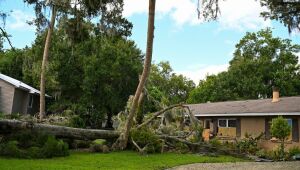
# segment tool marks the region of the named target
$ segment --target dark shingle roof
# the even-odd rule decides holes
[[[272,99],[245,100],[243,101],[232,101],[222,102],[210,103],[192,104],[188,105],[192,111],[196,116],[206,116],[229,115],[233,114],[247,115],[247,113],[250,115],[255,113],[257,115],[259,112],[259,115],[267,115],[271,113],[295,113],[300,115],[300,96],[296,96],[294,97],[281,97],[279,102],[272,103]]]

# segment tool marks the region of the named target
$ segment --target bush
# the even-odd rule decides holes
[[[17,144],[18,146],[18,141],[14,141],[16,140],[12,141],[7,142],[9,143],[1,144],[0,147],[0,153],[2,156],[15,157],[22,157],[22,155],[23,155],[21,151],[18,147]]]
[[[291,128],[288,123],[288,121],[281,116],[279,116],[279,117],[272,120],[271,130],[272,136],[273,136],[280,140],[280,146],[279,151],[281,159],[284,159],[286,155],[285,156],[284,145],[286,138],[290,135],[291,131]]]
[[[4,156],[20,158],[48,158],[60,156],[65,156],[69,155],[68,146],[68,145],[61,140],[57,140],[54,136],[42,134],[37,134],[28,132],[24,132],[19,134],[12,135],[8,137],[0,143],[0,155]]]
[[[253,137],[250,135],[246,133],[244,138],[239,141],[238,141],[236,145],[240,152],[251,154],[256,154],[256,153],[259,149],[257,144],[260,139],[263,135],[263,133],[262,133],[258,136],[257,137]]]
[[[11,113],[10,118],[13,119],[20,119],[20,114],[18,113]]]
[[[221,147],[222,144],[218,139],[214,138],[210,140],[209,141],[209,142],[212,146],[217,148]]]
[[[0,112],[0,119],[5,118],[5,116],[3,112]]]
[[[139,147],[143,148],[146,146],[147,146],[146,153],[154,153],[161,152],[162,147],[162,143],[158,137],[156,136],[154,132],[149,129],[145,128],[142,128],[138,130],[136,129],[132,129],[131,132],[130,137],[139,145]]]
[[[48,136],[48,138],[45,144],[42,149],[42,151],[45,157],[47,158],[63,156],[69,156],[68,145],[61,140],[56,140],[54,136]]]
[[[69,126],[77,128],[85,128],[86,126],[85,122],[80,116],[76,115],[74,116],[70,119],[70,121]]]
[[[267,158],[267,152],[263,149],[261,149],[257,151],[255,155],[259,157],[260,158]]]
[[[290,148],[288,152],[290,158],[291,158],[296,155],[299,154],[300,154],[300,148],[295,146],[295,147]]]

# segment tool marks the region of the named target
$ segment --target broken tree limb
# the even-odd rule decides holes
[[[172,109],[176,107],[181,107],[184,105],[180,104],[174,104],[176,105],[172,105],[164,109],[154,113],[154,115],[150,118],[138,126],[137,125],[137,129],[138,129],[146,125],[147,125],[157,117],[167,111]]]
[[[24,130],[31,130],[35,132],[42,133],[50,134],[56,136],[60,138],[65,138],[78,139],[84,140],[105,139],[113,139],[119,137],[120,133],[117,131],[108,130],[86,129],[74,128],[61,126],[44,124],[14,120],[13,120],[4,119],[0,120],[0,133],[5,134],[7,134]]]

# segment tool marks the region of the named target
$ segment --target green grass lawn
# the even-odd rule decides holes
[[[24,159],[14,159],[4,158],[0,157],[0,170],[6,170],[10,169],[15,170],[32,170],[36,169],[40,170],[44,169],[59,170],[82,170],[105,169],[130,169],[145,170],[162,169],[179,165],[186,164],[194,163],[215,162],[231,162],[244,161],[243,159],[226,156],[211,157],[192,154],[177,154],[173,153],[155,154],[151,154],[146,156],[142,156],[135,152],[127,151],[121,152],[114,152],[106,154],[97,154],[78,152],[72,152],[70,156],[66,157],[57,158],[49,159],[34,159],[30,160]]]

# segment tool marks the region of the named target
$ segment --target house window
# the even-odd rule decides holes
[[[218,127],[236,127],[236,119],[219,119],[218,122]]]
[[[228,127],[236,127],[236,120],[234,119],[228,119]]]
[[[219,119],[218,122],[218,126],[221,127],[227,127],[227,119]]]
[[[31,108],[32,108],[33,104],[33,96],[31,95],[29,96],[29,100],[28,107]]]

